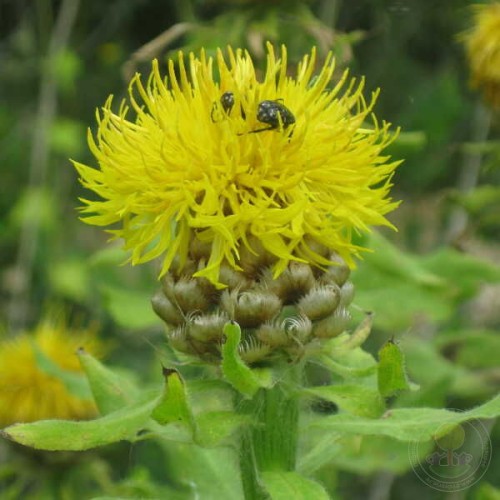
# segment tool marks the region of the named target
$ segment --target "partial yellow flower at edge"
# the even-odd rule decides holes
[[[500,108],[500,2],[474,5],[471,9],[473,14],[473,24],[469,30],[461,34],[459,38],[464,44],[471,73],[471,86],[481,90],[486,100],[495,107]]]
[[[92,399],[82,399],[71,394],[60,379],[46,372],[37,364],[36,350],[40,351],[46,358],[63,370],[83,374],[76,353],[78,347],[83,347],[89,352],[96,354],[102,349],[93,330],[75,330],[67,327],[62,320],[54,321],[46,317],[33,332],[19,334],[15,338],[0,341],[0,427],[20,422],[29,422],[45,419],[87,419],[96,415],[97,411]]]
[[[193,241],[197,240],[210,248],[206,261],[194,276],[203,276],[220,288],[219,271],[223,262],[239,270],[239,253],[244,246],[255,252],[254,241],[276,258],[273,270],[275,278],[293,261],[303,261],[321,267],[328,263],[311,242],[320,244],[337,253],[352,267],[361,249],[352,242],[353,233],[365,232],[373,225],[392,226],[384,216],[399,205],[389,197],[393,172],[400,162],[391,160],[382,152],[396,135],[389,132],[389,124],[378,122],[372,113],[377,91],[367,103],[362,95],[364,80],[357,82],[344,73],[340,81],[331,85],[335,64],[330,53],[317,76],[312,78],[317,57],[314,48],[299,64],[295,77],[288,76],[286,47],[278,59],[268,43],[267,68],[262,81],[258,80],[250,55],[245,51],[228,49],[228,63],[219,49],[215,63],[202,52],[199,57],[189,53],[188,63],[180,52],[177,65],[170,59],[167,79],[163,79],[156,60],[146,84],[136,75],[130,84],[128,102],[123,101],[117,114],[112,111],[112,96],[97,114],[98,128],[95,137],[89,132],[89,145],[98,163],[98,169],[73,161],[83,186],[96,193],[102,200],[83,199],[83,220],[90,224],[119,227],[108,231],[116,238],[123,238],[134,265],[162,256],[161,276],[168,271],[175,259],[181,268],[188,258]],[[283,106],[292,114],[295,123],[283,123],[283,116],[278,112],[274,127],[263,121],[258,107],[264,101],[272,101],[275,108]],[[232,95],[232,105],[224,105],[223,95]],[[214,64],[219,75],[214,79]]]

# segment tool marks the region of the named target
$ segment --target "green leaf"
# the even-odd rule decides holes
[[[234,447],[203,448],[194,444],[178,443],[169,442],[166,448],[168,455],[168,473],[177,483],[189,486],[192,492],[190,498],[203,500],[234,499],[244,499],[239,470],[239,461],[238,450]]]
[[[196,438],[196,443],[205,447],[211,447],[219,445],[223,441],[228,438],[238,429],[243,425],[250,423],[249,417],[245,415],[240,415],[231,411],[204,412],[196,416],[197,429]]]
[[[338,361],[334,360],[327,356],[320,356],[318,359],[319,363],[327,369],[343,378],[347,379],[358,378],[362,378],[370,376],[376,373],[377,367],[376,362],[372,365],[364,367],[354,367],[350,366]],[[367,355],[371,357],[370,353],[366,353]]]
[[[495,283],[500,282],[500,267],[496,264],[481,259],[458,251],[452,248],[443,248],[421,260],[426,269],[448,280],[453,286],[454,291],[461,298],[467,298],[473,295],[478,289],[482,282]]]
[[[323,487],[318,483],[295,472],[273,471],[266,471],[261,474],[262,481],[272,500],[328,500],[329,496]]]
[[[191,430],[184,425],[180,425],[176,422],[164,425],[162,425],[151,419],[148,424],[147,432],[141,433],[141,439],[145,440],[153,438],[159,441],[182,443],[193,443],[193,434]]]
[[[326,464],[330,462],[341,452],[342,448],[340,444],[341,438],[340,434],[333,432],[326,433],[321,430],[313,433],[309,427],[307,443],[309,445],[313,443],[311,447],[306,453],[299,457],[297,469],[301,474],[309,475],[318,470]]]
[[[195,423],[190,405],[187,397],[184,383],[178,371],[173,369],[163,368],[163,373],[165,381],[164,390],[158,405],[154,409],[152,413],[152,418],[163,426],[171,423],[177,423],[182,424],[193,431],[195,428]]]
[[[90,283],[88,266],[82,259],[72,256],[60,261],[54,262],[48,269],[48,275],[52,289],[57,293],[65,297],[78,301],[85,301],[89,296],[91,288]]]
[[[485,140],[478,142],[462,142],[459,146],[459,151],[469,154],[481,154],[494,153],[500,149],[500,141],[496,140]],[[478,190],[478,187],[474,188]]]
[[[239,326],[236,322],[232,321],[227,323],[224,327],[225,342],[222,347],[222,353],[223,357],[222,364],[222,370],[225,377],[232,386],[242,394],[248,397],[252,397],[262,385],[257,374],[252,371],[243,361],[239,355],[238,348],[241,338],[241,330]]]
[[[137,432],[146,427],[152,411],[158,402],[158,396],[146,402],[142,401],[109,414],[99,419],[84,421],[46,420],[23,424],[15,424],[1,431],[3,436],[20,444],[38,449],[52,451],[77,451],[90,449],[123,440],[133,440]]]
[[[424,148],[427,144],[427,137],[425,132],[421,131],[413,131],[411,132],[400,132],[395,141],[398,146],[410,149],[418,150]]]
[[[380,419],[370,419],[344,414],[323,417],[311,422],[311,426],[338,433],[368,435],[385,435],[403,441],[427,441],[446,434],[458,424],[469,420],[481,418],[493,418],[500,415],[500,394],[484,404],[471,410],[463,412],[458,412],[442,409],[427,408],[397,409],[389,410]]]
[[[58,85],[65,90],[67,90],[75,85],[77,77],[81,74],[82,68],[82,62],[77,53],[69,50],[59,50],[55,57],[50,59],[49,62],[51,65],[50,69],[57,80]]]
[[[180,488],[169,479],[168,483],[158,481],[152,469],[154,465],[149,467],[137,459],[127,467],[127,473],[113,478],[109,477],[112,472],[103,460],[100,468],[96,467],[95,462],[87,461],[89,465],[83,470],[76,465],[72,469],[72,476],[77,476],[84,486],[96,481],[99,486],[97,490],[103,496],[94,496],[90,494],[82,495],[82,490],[73,488],[70,492],[65,488],[63,498],[67,500],[74,498],[85,498],[85,500],[125,500],[140,499],[159,500],[163,499],[174,500],[193,500],[193,494],[186,487]],[[42,499],[47,500],[55,495],[49,494]],[[165,458],[164,454],[155,456],[160,460]],[[87,486],[83,491],[89,491]],[[161,463],[157,464],[161,467]]]
[[[90,354],[83,349],[79,349],[77,353],[81,364],[87,376],[94,399],[101,414],[106,415],[123,407],[133,402],[137,393],[137,389],[132,384],[130,379],[118,374],[104,365]]]
[[[477,373],[471,372],[443,357],[436,348],[436,346],[427,341],[413,338],[405,340],[405,347],[406,363],[410,374],[425,390],[435,384],[440,385],[436,389],[444,389],[449,393],[461,395],[461,396],[487,398],[492,394]]]
[[[379,351],[378,380],[378,387],[380,394],[384,397],[390,397],[396,394],[400,391],[411,389],[406,375],[404,355],[398,345],[393,341],[389,339]]]
[[[498,331],[490,330],[463,330],[461,331],[453,331],[446,334],[440,334],[436,339],[436,343],[441,347],[452,347],[454,354],[454,363],[470,368],[496,368],[498,365],[498,354],[500,351],[500,338]]]
[[[385,436],[365,436],[361,439],[357,436],[351,436],[350,438],[342,439],[340,448],[330,461],[332,467],[339,468],[357,474],[367,475],[382,471],[390,471],[397,474],[401,474],[411,469],[411,463],[408,459],[408,443]],[[433,440],[419,445],[417,453],[422,459],[431,452],[434,445]]]
[[[474,497],[473,495],[473,500],[500,500],[500,489],[490,484],[483,481],[479,486],[475,492]]]
[[[455,303],[452,296],[447,292],[434,287],[423,286],[386,274],[380,270],[371,268],[364,263],[352,274],[356,289],[356,304],[364,309],[375,312],[374,322],[376,327],[391,332],[407,328],[414,323],[416,317],[422,317],[434,322],[441,322],[451,317],[455,310]],[[356,320],[356,314],[352,314]]]
[[[354,415],[376,418],[380,416],[384,411],[385,407],[384,403],[379,393],[376,389],[360,385],[349,384],[341,385],[324,386],[307,389],[305,392],[316,396],[336,404],[343,410]]]
[[[420,258],[401,251],[378,233],[373,233],[364,243],[372,249],[373,253],[367,254],[362,265],[351,275],[356,288],[356,302],[365,310],[369,310],[375,312],[375,324],[389,331],[407,327],[416,315],[423,314],[435,321],[445,320],[453,312],[451,298],[444,294],[446,290],[446,281],[428,270],[420,262]]]
[[[105,299],[108,311],[116,322],[120,325],[128,329],[133,328],[138,329],[157,325],[159,321],[150,304],[150,299],[153,292],[145,291],[143,292],[133,291],[109,285],[103,285],[101,289]]]
[[[439,275],[434,273],[421,264],[418,257],[414,256],[407,252],[403,252],[385,238],[377,231],[370,233],[368,243],[373,252],[366,256],[365,260],[369,262],[371,266],[379,269],[389,276],[392,275],[404,279],[404,281],[424,286],[437,287],[442,287],[445,283]]]
[[[226,381],[219,379],[189,379],[184,381],[187,386],[187,390],[193,410],[195,414],[208,411],[230,411],[233,409],[234,397],[234,390]]]
[[[108,267],[117,267],[127,262],[129,255],[126,250],[122,247],[115,244],[103,248],[95,252],[88,260],[89,265],[93,268]]]
[[[458,304],[475,293],[482,282],[500,282],[500,269],[493,264],[450,248],[444,248],[424,257],[410,255],[399,250],[377,234],[373,234],[367,242],[375,252],[366,255],[364,263],[353,273],[352,278],[357,290],[356,303],[365,310],[370,310],[376,313],[375,321],[376,325],[389,331],[406,328],[415,321],[415,317],[424,317],[433,322],[442,322],[452,317]]]
[[[49,138],[50,144],[53,150],[61,155],[78,157],[82,154],[84,147],[84,142],[82,139],[85,135],[85,127],[82,123],[66,118],[58,117],[51,126]]]
[[[42,230],[49,232],[55,229],[56,223],[59,219],[56,200],[52,192],[47,189],[35,187],[31,187],[25,189],[21,194],[12,209],[9,215],[11,221],[15,227],[22,227],[26,220],[32,224],[38,224]]]
[[[74,396],[81,399],[92,400],[92,393],[87,379],[84,374],[73,371],[63,369],[48,357],[44,353],[34,342],[32,346],[36,362],[38,368],[46,374],[51,376],[61,381],[69,393]]]
[[[326,368],[344,378],[348,379],[364,377],[370,376],[376,373],[377,367],[377,363],[373,356],[369,353],[360,348],[348,349],[343,348],[349,343],[349,334],[343,334],[329,342],[324,346],[323,353],[318,356],[318,361]]]
[[[457,190],[449,195],[452,200],[456,201],[470,212],[474,214],[477,214],[489,207],[493,209],[497,207],[500,203],[500,187],[492,185],[483,185],[475,187],[472,191],[466,192],[461,192]]]

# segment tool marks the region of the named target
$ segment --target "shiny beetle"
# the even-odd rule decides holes
[[[231,91],[225,91],[220,98],[220,103],[226,115],[229,115],[234,105],[235,100],[234,97],[234,93]],[[215,123],[214,113],[217,108],[217,104],[218,103],[214,102],[212,107],[211,114],[211,120]]]
[[[231,111],[234,105],[235,100],[234,97],[234,93],[230,91],[225,91],[222,95],[220,99],[220,102],[226,114],[230,114]]]
[[[292,112],[281,102],[283,100],[264,100],[259,103],[257,114],[257,120],[270,126],[252,131],[249,133],[257,133],[265,131],[279,129],[281,125],[284,130],[295,123],[295,118]]]

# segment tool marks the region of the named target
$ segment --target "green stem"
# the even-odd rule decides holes
[[[245,500],[260,500],[268,497],[259,480],[261,471],[295,471],[298,433],[298,400],[296,388],[296,384],[300,379],[302,371],[302,365],[287,368],[285,378],[269,389],[260,389],[252,399],[240,399],[238,406],[238,411],[243,414],[250,415],[253,424],[242,432],[240,444],[240,467]]]

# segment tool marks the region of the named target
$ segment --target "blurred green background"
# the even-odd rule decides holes
[[[400,397],[396,404],[467,409],[492,396],[499,388],[500,261],[500,163],[499,116],[482,103],[481,96],[469,88],[467,64],[457,34],[470,27],[470,0],[405,0],[309,1],[287,0],[116,0],[105,2],[94,0],[0,0],[0,324],[5,336],[34,327],[47,304],[60,303],[85,322],[99,320],[101,336],[113,346],[110,359],[148,381],[158,378],[163,341],[161,325],[150,309],[149,299],[157,285],[155,266],[121,266],[127,257],[116,244],[108,245],[106,233],[78,221],[78,197],[86,196],[68,159],[95,164],[86,144],[87,127],[95,126],[95,110],[112,93],[117,101],[126,95],[128,79],[136,71],[148,73],[153,56],[163,61],[180,49],[197,51],[203,46],[209,54],[229,44],[248,49],[259,67],[264,67],[265,41],[287,45],[291,67],[315,44],[322,59],[333,50],[340,68],[349,67],[353,76],[366,76],[366,93],[381,88],[375,115],[402,128],[399,140],[390,147],[391,156],[406,159],[395,175],[393,197],[404,202],[390,218],[400,232],[373,236],[369,243],[379,251],[366,257],[352,276],[357,288],[356,307],[376,312],[375,331],[368,343],[374,354],[391,335],[398,339],[407,356],[408,372],[422,390]],[[12,498],[25,493],[35,498],[91,498],[97,494],[154,497],[156,484],[175,480],[159,447],[121,444],[75,458],[71,455],[33,455],[2,442],[0,446],[0,474]],[[367,455],[364,460],[340,459],[322,475],[333,478],[339,498],[442,498],[445,494],[429,489],[413,474],[407,461],[391,469]],[[490,427],[494,449],[491,466],[479,485],[453,498],[500,498],[499,428]],[[54,479],[62,469],[63,479]]]

